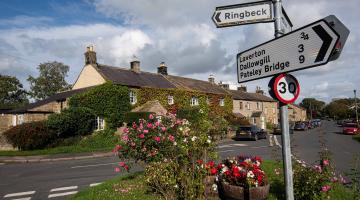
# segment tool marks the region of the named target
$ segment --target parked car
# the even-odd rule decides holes
[[[312,119],[314,120],[310,120],[312,121],[310,122],[312,126],[312,128],[320,127],[321,125],[321,120],[319,119]]]
[[[305,122],[297,122],[296,124],[295,122],[294,130],[300,130],[304,131],[309,129],[309,123]]]
[[[353,135],[358,134],[360,130],[358,124],[356,123],[347,123],[343,124],[343,133],[345,134],[349,134]]]
[[[273,134],[280,135],[282,134],[281,127],[281,125],[279,124],[275,126],[274,126],[273,130]],[[295,133],[294,132],[294,128],[290,123],[289,132],[291,134]]]
[[[234,138],[235,140],[248,139],[255,140],[255,141],[259,139],[266,139],[267,132],[263,129],[261,129],[258,127],[254,125],[250,125],[246,126],[240,126],[236,132],[235,138]]]

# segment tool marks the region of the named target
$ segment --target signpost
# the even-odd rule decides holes
[[[240,53],[237,56],[238,78],[238,82],[241,83],[271,76],[281,73],[295,71],[326,64],[333,52],[340,37],[331,27],[326,21],[322,19],[284,35],[259,45],[255,47]]]
[[[275,39],[269,41],[240,53],[237,56],[237,66],[238,82],[241,83],[276,75],[269,83],[270,93],[274,99],[280,100],[280,116],[282,135],[282,149],[284,169],[284,174],[286,194],[286,200],[294,200],[293,187],[293,183],[289,129],[288,110],[287,104],[295,101],[299,95],[300,89],[300,85],[294,76],[285,73],[323,65],[338,58],[346,41],[349,34],[349,30],[336,17],[332,15],[286,34],[285,33],[292,29],[292,24],[281,4],[281,0],[273,0],[227,6],[217,7],[212,17],[217,28],[256,23],[265,22],[274,22],[275,34]]]
[[[271,22],[273,21],[272,8],[272,1],[261,1],[259,2],[247,3],[227,6],[217,7],[214,13],[212,18],[215,24],[218,28],[233,26],[248,24],[258,23]]]

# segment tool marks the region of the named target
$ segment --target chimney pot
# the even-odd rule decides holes
[[[130,61],[130,65],[131,71],[138,73],[140,73],[140,62],[138,58],[134,55],[131,62]]]
[[[237,89],[238,91],[247,92],[247,87],[242,85],[239,87],[237,87]]]
[[[86,66],[88,64],[97,64],[97,60],[96,53],[94,50],[94,49],[93,45],[88,46],[86,48],[86,52],[84,53],[85,57],[85,62]]]
[[[166,63],[165,65],[165,62],[161,62],[158,68],[158,73],[164,75],[168,75]]]

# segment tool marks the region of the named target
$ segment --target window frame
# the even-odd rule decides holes
[[[168,95],[168,105],[173,105],[174,103],[174,96],[170,95]]]
[[[198,97],[193,96],[192,98],[191,96],[190,102],[190,106],[198,106],[199,104],[199,102]]]
[[[137,96],[135,91],[130,90],[129,95],[130,100],[130,104],[133,105],[137,103]]]

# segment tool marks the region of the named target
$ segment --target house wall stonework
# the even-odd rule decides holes
[[[306,121],[307,119],[306,110],[297,106],[291,104],[290,103],[288,108],[289,117],[289,121]]]
[[[74,90],[77,89],[89,87],[93,86],[100,85],[106,82],[106,81],[95,68],[91,65],[86,65],[83,69],[79,76],[77,80],[74,84],[72,89]]]

